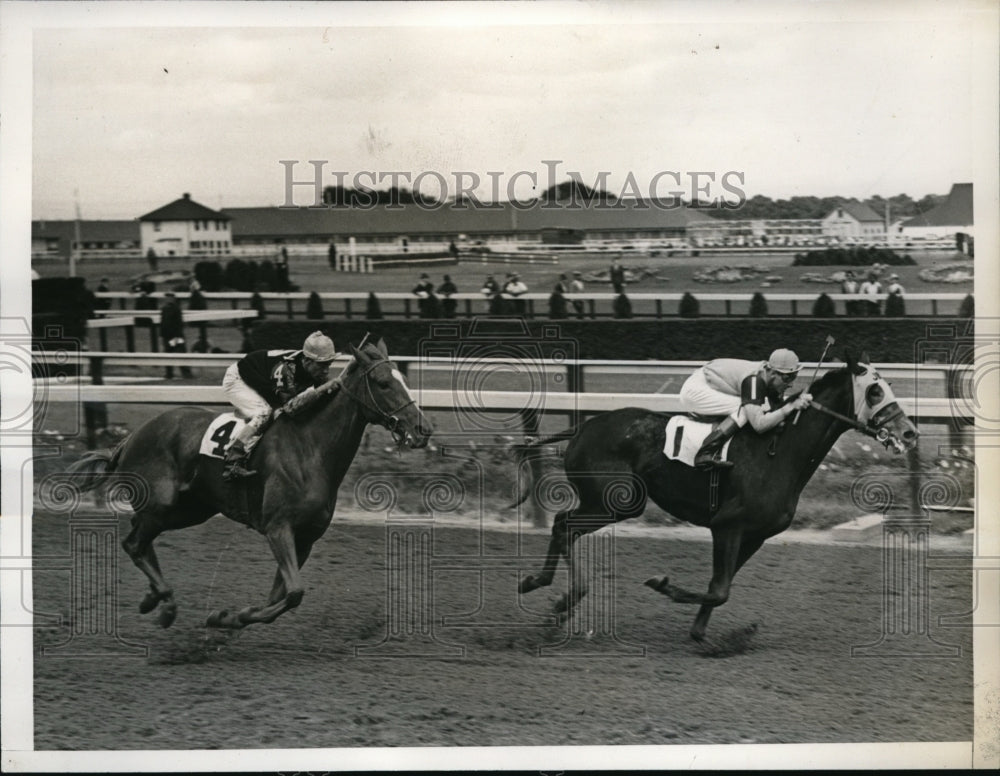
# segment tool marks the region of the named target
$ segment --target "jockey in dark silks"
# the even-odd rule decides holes
[[[794,412],[806,408],[813,398],[806,392],[788,402],[784,397],[784,392],[796,379],[800,366],[798,358],[795,353],[787,349],[774,350],[767,362],[758,362],[736,359],[715,359],[701,368],[685,381],[680,393],[682,403],[686,411],[703,416],[726,416],[719,426],[709,434],[695,458],[695,466],[704,468],[733,466],[732,462],[719,460],[718,456],[727,440],[741,427],[749,423],[758,434],[772,429]]]
[[[226,453],[223,479],[228,480],[253,476],[257,472],[246,469],[247,457],[272,415],[273,411],[295,397],[327,382],[330,365],[337,354],[332,340],[317,330],[307,338],[301,350],[263,350],[251,352],[228,368],[222,383],[227,398],[248,421],[247,425],[241,430]]]

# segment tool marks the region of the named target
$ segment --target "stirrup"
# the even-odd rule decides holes
[[[732,468],[735,464],[731,461],[725,460],[718,458],[713,455],[712,457],[704,457],[700,460],[696,457],[694,464],[695,468],[709,470],[715,468]]]
[[[244,479],[257,475],[257,470],[249,470],[245,468],[240,460],[234,460],[231,464],[227,464],[223,471],[222,476],[223,480],[228,481],[235,479]]]

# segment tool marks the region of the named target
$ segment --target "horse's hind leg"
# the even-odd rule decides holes
[[[526,593],[551,584],[558,564],[559,558],[569,552],[567,528],[567,519],[571,513],[567,511],[557,513],[555,517],[546,556],[542,570],[537,576],[530,575],[521,580],[519,587],[519,593]]]
[[[173,599],[173,592],[162,574],[152,543],[163,530],[161,522],[147,513],[139,513],[132,518],[132,529],[121,545],[133,562],[146,576],[150,584],[150,590],[141,601],[139,609],[142,614],[147,614],[163,604],[158,620],[159,624],[165,628],[172,624],[176,616],[176,604]]]

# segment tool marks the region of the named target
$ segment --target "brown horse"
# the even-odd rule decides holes
[[[311,403],[293,415],[280,412],[252,452],[251,465],[259,474],[244,485],[230,485],[221,479],[222,460],[199,454],[201,439],[215,415],[201,408],[178,408],[160,414],[143,425],[114,450],[89,454],[69,468],[71,472],[84,475],[77,484],[86,491],[121,472],[146,483],[145,492],[132,494],[132,529],[121,545],[148,578],[151,588],[140,604],[142,614],[160,608],[158,620],[162,627],[171,625],[177,613],[172,591],[160,569],[152,542],[163,532],[201,524],[219,512],[265,535],[279,566],[266,605],[247,607],[235,614],[222,610],[209,615],[208,626],[235,628],[258,622],[270,622],[301,602],[304,591],[300,571],[315,541],[324,534],[333,517],[338,489],[356,453],[367,425],[374,422],[387,428],[399,444],[417,448],[425,446],[433,428],[415,402],[381,341],[350,349],[354,357],[340,377],[321,386]]]
[[[690,633],[697,641],[703,639],[713,608],[726,603],[734,575],[765,541],[787,529],[792,521],[801,492],[836,440],[850,427],[869,435],[899,453],[916,445],[918,431],[899,407],[889,387],[868,364],[866,354],[858,362],[847,356],[848,366],[828,372],[809,388],[814,403],[794,422],[762,435],[745,428],[734,436],[729,450],[736,467],[721,474],[716,509],[710,508],[710,475],[664,456],[666,415],[636,408],[619,409],[593,418],[578,427],[519,448],[521,459],[542,444],[570,438],[564,457],[565,474],[577,491],[579,506],[556,514],[544,567],[539,575],[525,577],[518,588],[522,594],[551,584],[561,554],[570,565],[570,548],[578,537],[612,523],[641,515],[649,498],[666,511],[690,523],[711,529],[713,540],[713,574],[706,594],[693,593],[670,583],[666,577],[649,579],[646,584],[677,602],[701,604]],[[584,593],[571,584],[569,593],[557,606],[557,612],[570,610]],[[531,488],[523,487],[516,504],[524,502]]]

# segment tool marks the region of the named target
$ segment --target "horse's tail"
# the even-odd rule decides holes
[[[121,443],[112,450],[102,450],[88,452],[67,468],[67,473],[80,475],[80,479],[74,479],[74,483],[83,493],[92,490],[105,481],[116,469],[125,443]]]
[[[511,449],[517,469],[527,459],[533,451],[546,444],[569,440],[576,436],[579,427],[573,427],[541,439],[534,439],[528,438],[525,442],[513,444]],[[532,467],[528,466],[528,477],[519,478],[520,489],[514,501],[505,508],[510,509],[523,503],[527,499],[533,485],[533,472]]]

